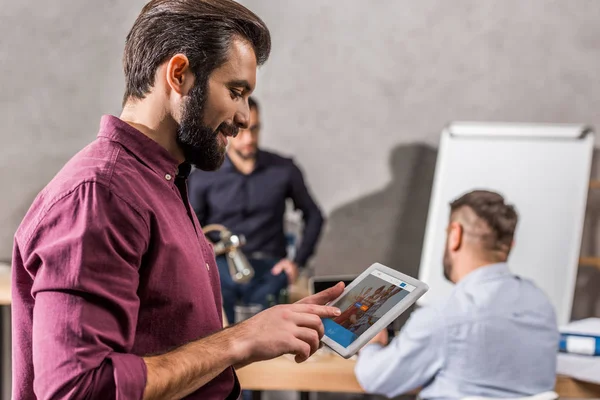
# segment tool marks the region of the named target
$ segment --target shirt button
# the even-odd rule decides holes
[[[210,267],[208,263],[206,263],[206,267],[208,271],[210,271]]]
[[[170,181],[172,178],[173,177],[169,174],[166,174],[165,177],[166,180]]]

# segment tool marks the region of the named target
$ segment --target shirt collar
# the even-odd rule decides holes
[[[511,273],[506,262],[501,262],[480,267],[471,272],[460,281],[457,283],[456,287],[460,287],[469,286],[475,284],[491,279],[496,279],[511,274]]]
[[[176,176],[184,176],[186,179],[191,169],[188,163],[180,164],[167,150],[157,143],[129,124],[114,116],[110,115],[104,115],[101,120],[98,138],[103,137],[120,144],[127,150],[156,173],[167,180],[173,182]]]

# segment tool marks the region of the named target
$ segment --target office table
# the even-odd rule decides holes
[[[354,375],[355,360],[346,360],[334,354],[320,350],[311,358],[302,364],[296,364],[292,356],[283,356],[273,360],[255,363],[240,369],[237,372],[241,385],[245,389],[257,391],[266,391],[271,390],[304,392],[303,398],[307,398],[306,393],[311,392],[364,393]],[[568,377],[558,375],[555,390],[562,398],[600,398],[600,386],[575,380]]]
[[[243,388],[259,391],[276,390],[306,392],[320,392],[359,393],[363,392],[354,375],[355,360],[346,360],[323,349],[304,363],[296,364],[292,356],[284,356],[268,361],[251,364],[237,371],[241,383]],[[10,280],[10,269],[0,265],[0,307],[2,314],[0,335],[1,333],[2,357],[0,366],[1,376],[1,399],[10,399],[10,305],[11,301]],[[600,386],[558,375],[555,389],[561,397],[582,398],[600,398]]]
[[[0,263],[0,305],[11,305],[11,281],[10,266]]]
[[[11,281],[10,266],[0,262],[0,400],[7,400],[11,398],[11,316],[10,312],[11,296]]]

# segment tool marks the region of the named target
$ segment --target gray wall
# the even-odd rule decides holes
[[[302,166],[313,192],[329,216],[342,215],[367,197],[391,191],[407,195],[405,203],[427,201],[427,189],[410,193],[396,183],[393,154],[402,154],[409,147],[436,146],[442,126],[452,120],[495,120],[557,122],[586,122],[600,126],[595,110],[600,108],[597,72],[600,59],[600,3],[595,0],[561,1],[521,0],[429,0],[345,1],[247,0],[241,1],[262,16],[273,32],[273,56],[260,71],[257,95],[263,104],[264,146],[294,156]],[[98,3],[67,0],[9,2],[2,0],[0,7],[0,58],[2,65],[0,100],[1,133],[4,145],[0,149],[0,177],[3,189],[0,199],[0,259],[10,258],[13,232],[35,196],[70,156],[95,137],[101,113],[119,113],[123,82],[120,61],[125,34],[145,1],[115,0]],[[407,166],[422,156],[407,157]],[[386,197],[391,208],[395,197]],[[380,247],[391,254],[387,244]]]
[[[0,199],[0,260],[10,260],[14,232],[35,196],[71,156],[95,137],[102,113],[119,113],[122,94],[123,81],[121,69],[121,55],[126,34],[145,1],[138,0],[117,0],[94,2],[76,0],[20,1],[0,0],[0,64],[2,68],[0,76],[0,135],[0,182],[2,189]]]
[[[330,218],[317,261],[323,272],[358,271],[374,259],[407,266],[405,270],[416,275],[435,159],[435,149],[442,126],[452,120],[491,120],[553,122],[587,122],[599,127],[600,3],[596,0],[336,0],[242,0],[267,21],[274,37],[271,61],[259,72],[258,96],[264,107],[264,146],[295,156],[303,167],[310,186]],[[0,0],[0,132],[2,143],[0,150],[0,260],[10,258],[13,233],[36,194],[72,155],[95,137],[101,113],[119,113],[123,82],[120,61],[125,36],[144,0],[106,0],[98,2],[75,0],[18,1]],[[579,309],[574,311],[575,319],[600,313],[599,271],[586,266],[578,277]],[[597,222],[587,226],[586,254],[600,254]],[[598,207],[592,207],[591,220],[599,220]],[[592,206],[600,201],[596,194]]]
[[[392,180],[389,166],[391,150],[397,145],[418,142],[437,145],[441,127],[451,120],[492,120],[550,122],[585,122],[600,125],[600,84],[598,74],[600,57],[600,2],[593,0],[562,1],[558,0],[384,0],[376,1],[346,0],[342,1],[242,0],[265,20],[273,34],[273,55],[261,71],[257,94],[264,104],[265,126],[265,144],[296,156],[306,171],[312,188],[328,212],[367,193],[379,190]]]
[[[273,33],[273,52],[270,60],[260,71],[257,95],[263,104],[265,145],[295,156],[304,168],[312,190],[330,217],[314,263],[318,275],[337,273],[357,273],[376,260],[417,275],[440,129],[451,120],[486,120],[561,123],[590,123],[600,129],[600,84],[597,71],[600,64],[600,2],[593,0],[564,1],[554,0],[430,0],[344,1],[242,0],[265,20]],[[582,266],[578,279],[573,318],[600,315],[600,296],[594,288],[600,281],[600,270]],[[584,255],[600,255],[599,194],[592,192],[582,251]],[[598,177],[596,162],[593,175]]]

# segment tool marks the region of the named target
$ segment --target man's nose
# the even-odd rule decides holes
[[[248,129],[249,125],[250,111],[247,99],[245,99],[240,105],[234,117],[234,123],[241,129]]]

